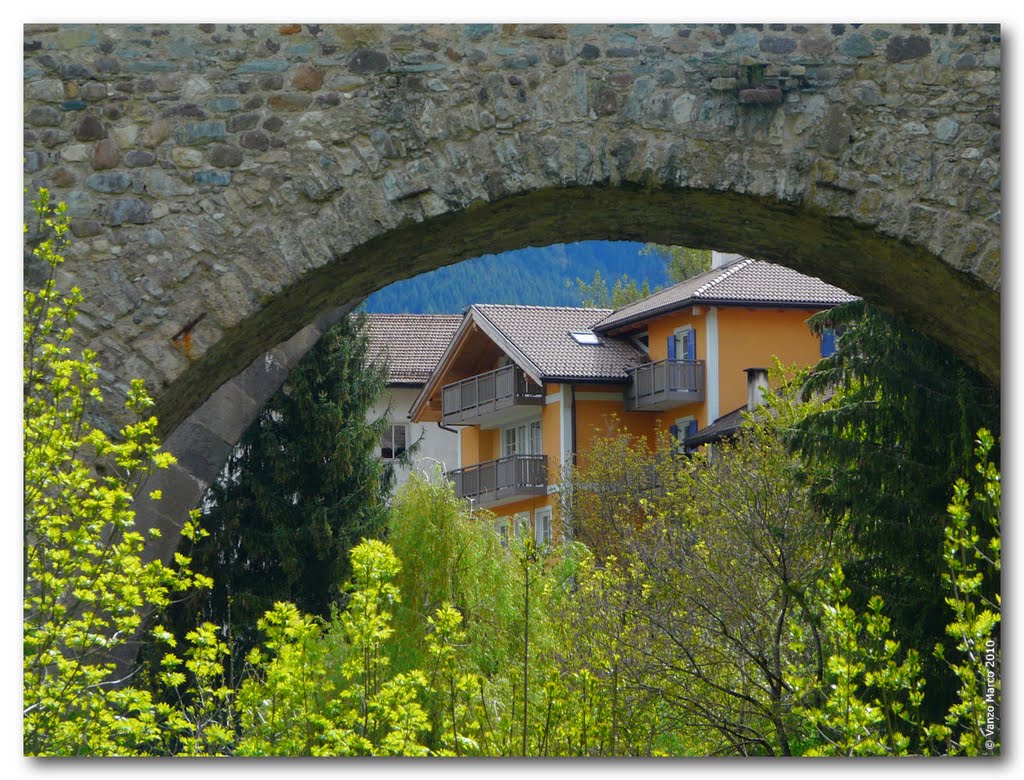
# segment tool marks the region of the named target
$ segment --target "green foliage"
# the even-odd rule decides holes
[[[578,277],[575,281],[577,295],[583,307],[618,309],[646,297],[663,288],[656,286],[652,289],[646,280],[641,284],[625,273],[610,286],[598,269],[589,283]],[[710,269],[711,251],[683,247],[646,244],[641,251],[640,255],[657,257],[665,263],[669,284],[676,284],[698,275]]]
[[[636,572],[621,564],[614,555],[607,555],[599,566],[594,556],[582,555],[573,579],[577,587],[555,618],[559,628],[559,663],[549,670],[545,685],[545,737],[541,745],[541,755],[613,756],[618,755],[656,755],[666,751],[666,738],[671,735],[672,724],[660,693],[658,674],[652,674],[635,634],[650,629],[643,619],[644,596],[635,586]]]
[[[948,663],[961,685],[942,723],[929,723],[921,714],[925,681],[918,651],[912,648],[902,653],[888,618],[883,615],[884,601],[872,594],[866,611],[860,615],[847,603],[850,596],[842,570],[837,564],[828,579],[817,584],[822,602],[822,634],[829,649],[826,673],[818,684],[797,669],[792,673],[800,703],[796,711],[808,730],[801,746],[805,755],[907,755],[911,753],[944,753],[974,756],[999,753],[1000,651],[998,640],[1000,546],[999,523],[1001,500],[1000,474],[989,458],[995,440],[985,428],[978,432],[975,470],[981,481],[973,490],[963,477],[955,482],[943,549],[946,602],[953,614],[945,632],[957,642],[952,650],[940,643],[935,648],[935,655]],[[973,517],[980,515],[992,537],[984,544]],[[993,578],[997,595],[992,602],[985,594]],[[804,644],[803,634],[794,633],[793,643],[799,648]]]
[[[169,708],[164,740],[169,746],[168,751],[177,755],[192,756],[224,755],[234,743],[232,708],[234,692],[226,683],[222,658],[228,655],[229,647],[217,636],[219,628],[210,623],[205,623],[186,634],[187,648],[184,661],[172,652],[164,654],[158,679],[166,690],[175,692],[176,706]],[[166,632],[160,638],[174,646],[174,637]]]
[[[465,503],[455,498],[451,484],[439,475],[432,480],[414,473],[393,500],[387,538],[399,559],[410,562],[399,574],[396,581],[404,595],[403,603],[395,608],[396,635],[391,647],[397,669],[427,668],[425,637],[430,616],[446,603],[453,605],[478,630],[473,641],[466,649],[469,664],[487,676],[506,666],[515,653],[515,641],[509,637],[507,628],[518,621],[519,604],[513,584],[517,577],[512,564],[493,529],[493,515],[485,511],[469,511]]]
[[[646,244],[641,252],[642,255],[651,255],[659,257],[666,263],[668,274],[672,284],[676,284],[710,270],[712,257],[711,250],[653,244]]]
[[[636,281],[625,274],[616,280],[610,289],[608,283],[602,278],[600,271],[596,271],[590,284],[577,277],[575,283],[582,306],[586,308],[594,308],[617,309],[649,296],[651,292],[648,282],[644,281],[642,285],[638,285]]]
[[[389,547],[381,542],[364,540],[351,551],[353,575],[348,606],[323,631],[312,617],[300,614],[293,604],[279,603],[260,622],[260,628],[267,633],[266,652],[259,648],[251,650],[248,661],[255,672],[244,681],[239,696],[242,713],[242,736],[237,751],[239,755],[424,755],[428,751],[418,738],[430,726],[418,698],[427,681],[419,670],[391,675],[384,647],[392,633],[390,608],[400,600],[398,590],[391,581],[402,566]]]
[[[564,487],[565,500],[562,518],[563,526],[573,538],[579,540],[601,561],[608,555],[622,552],[636,537],[636,532],[656,511],[676,515],[676,506],[665,495],[652,490],[657,485],[669,486],[675,483],[679,474],[676,460],[671,454],[672,444],[666,435],[659,440],[657,449],[652,452],[646,438],[634,436],[620,429],[617,417],[608,419],[606,432],[594,439],[587,453],[580,457]]]
[[[259,620],[259,627],[265,636],[264,644],[251,650],[247,659],[250,669],[238,692],[241,734],[235,754],[245,756],[275,755],[284,756],[304,756],[348,752],[349,729],[335,725],[328,706],[336,692],[331,680],[326,677],[327,651],[321,639],[322,631],[319,620],[301,613],[293,604],[279,602]]]
[[[799,463],[784,448],[770,423],[749,421],[735,445],[716,445],[715,457],[679,457],[666,440],[655,454],[646,453],[646,442],[619,433],[592,447],[584,464],[573,475],[571,524],[580,538],[601,540],[604,572],[616,585],[601,591],[617,621],[612,623],[596,615],[597,603],[579,617],[576,630],[616,652],[602,663],[618,695],[632,687],[632,700],[654,733],[681,735],[689,750],[703,753],[792,754],[793,728],[791,687],[787,678],[789,666],[820,668],[820,651],[813,642],[796,653],[786,640],[799,625],[814,634],[814,616],[803,594],[832,562],[832,535],[813,510],[799,476]],[[643,698],[643,691],[656,691],[660,707]]]
[[[428,686],[431,691],[436,691],[443,704],[438,708],[436,725],[440,727],[440,753],[455,756],[480,754],[480,745],[472,735],[480,731],[481,723],[477,714],[476,693],[482,682],[481,676],[466,672],[467,661],[464,649],[467,643],[467,634],[462,630],[463,616],[449,603],[443,603],[428,620],[430,628],[426,641],[432,671]]]
[[[25,753],[36,755],[140,755],[160,750],[167,709],[156,704],[147,692],[116,682],[117,675],[129,676],[134,644],[150,612],[168,605],[175,594],[209,582],[190,573],[188,557],[178,552],[174,569],[145,554],[149,538],[134,528],[133,496],[152,469],[169,466],[174,458],[158,451],[155,417],[145,415],[152,402],[139,380],[131,383],[126,404],[135,421],[123,427],[116,441],[88,421],[91,407],[102,400],[97,385],[97,356],[87,349],[75,356],[71,343],[80,295],[76,288],[64,295],[57,290],[55,276],[66,242],[68,226],[64,204],[52,208],[47,191],[41,189],[36,210],[45,239],[34,248],[35,257],[49,269],[46,281],[39,293],[26,292],[24,300],[24,536],[23,719]],[[194,539],[199,533],[194,517],[184,525],[187,538]]]
[[[291,601],[302,611],[325,617],[341,597],[340,585],[349,577],[348,550],[362,538],[380,536],[387,522],[387,500],[393,479],[392,467],[379,459],[379,442],[389,423],[386,415],[370,421],[367,417],[386,385],[386,369],[368,363],[364,317],[344,318],[312,348],[244,434],[205,500],[203,523],[209,534],[194,550],[195,570],[216,576],[213,589],[168,616],[180,635],[199,620],[228,627],[238,662],[257,641],[256,622],[277,601]]]
[[[863,610],[872,593],[885,593],[900,636],[913,647],[930,647],[943,638],[946,615],[941,577],[943,536],[949,485],[970,469],[973,432],[983,427],[996,431],[999,420],[999,392],[961,362],[949,350],[917,334],[895,318],[858,301],[816,315],[809,322],[816,334],[829,327],[841,333],[835,354],[817,364],[804,386],[804,396],[835,394],[826,404],[808,406],[806,416],[787,427],[786,438],[802,459],[814,502],[834,526],[849,530],[855,555],[844,566],[854,605]],[[932,720],[946,710],[954,695],[955,681],[928,653],[921,658],[930,684],[925,709]]]
[[[918,652],[911,648],[900,661],[900,643],[891,638],[890,619],[883,614],[884,601],[876,595],[871,598],[866,612],[859,616],[847,603],[850,593],[841,567],[837,563],[828,578],[819,582],[815,598],[821,600],[822,620],[821,630],[830,646],[823,677],[819,682],[794,669],[791,679],[799,697],[805,702],[820,701],[820,706],[797,706],[798,716],[804,718],[810,731],[802,745],[802,754],[836,756],[907,755],[912,739],[921,728],[919,713],[924,685]],[[803,634],[794,631],[793,648],[804,648]]]
[[[999,587],[1001,564],[1001,475],[990,459],[995,441],[990,431],[983,429],[978,432],[975,468],[981,483],[972,490],[967,480],[959,478],[954,486],[953,499],[948,507],[949,523],[945,530],[943,579],[947,591],[946,602],[955,617],[946,627],[947,634],[955,640],[960,660],[949,660],[942,644],[936,645],[936,655],[947,662],[960,683],[956,702],[950,707],[946,722],[948,729],[944,734],[950,742],[952,752],[971,756],[998,753],[1000,749],[999,721],[1001,649],[998,629],[1001,618]],[[983,536],[976,523],[981,524],[987,533]]]

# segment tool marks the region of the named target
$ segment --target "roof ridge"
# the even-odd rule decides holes
[[[699,296],[709,289],[743,268],[750,267],[748,266],[758,261],[754,259],[745,257],[736,261],[721,268],[721,272],[716,277],[694,290],[693,294],[694,298]]]
[[[419,313],[405,312],[401,313],[397,312],[367,312],[366,317],[371,318],[394,317],[410,317],[423,318],[427,317],[434,318],[457,318],[461,319],[463,315],[459,314],[445,313]]]
[[[518,304],[486,303],[475,303],[470,306],[479,307],[498,307],[522,309],[538,309],[568,311],[593,312],[597,313],[614,311],[612,309],[602,308],[591,308],[579,306],[561,306]]]

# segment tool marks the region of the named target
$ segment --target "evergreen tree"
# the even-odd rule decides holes
[[[892,609],[898,634],[911,647],[930,648],[943,638],[947,614],[941,589],[942,549],[950,483],[971,469],[974,432],[983,427],[999,433],[1000,392],[948,350],[910,329],[899,320],[858,300],[819,314],[810,320],[811,329],[820,335],[828,329],[841,334],[834,354],[818,363],[804,389],[805,395],[835,393],[831,401],[815,409],[791,430],[789,440],[806,462],[816,503],[835,523],[848,526],[856,546],[857,561],[845,569],[859,611],[872,593],[882,594]],[[948,686],[934,685],[929,692],[932,718],[947,707],[953,681],[947,677]],[[926,677],[937,680],[942,668],[926,656]]]
[[[589,283],[578,277],[575,281],[577,295],[584,308],[607,308],[618,309],[649,296],[663,288],[656,285],[652,291],[647,280],[640,284],[625,273],[610,286],[598,269]],[[677,246],[647,244],[640,250],[639,255],[656,257],[663,261],[670,285],[675,285],[710,269],[711,251]],[[566,282],[568,288],[572,283]]]
[[[711,269],[711,250],[653,244],[646,244],[639,254],[660,257],[665,263],[671,284],[677,284]]]
[[[578,277],[575,282],[582,306],[586,308],[603,308],[618,309],[649,296],[651,292],[648,282],[644,281],[642,286],[625,274],[615,281],[613,286],[609,288],[608,283],[602,278],[600,271],[596,271],[592,280],[589,284]]]
[[[362,538],[380,537],[387,521],[386,503],[393,481],[393,468],[379,459],[378,446],[389,419],[368,420],[368,414],[386,386],[386,368],[368,364],[364,315],[343,319],[316,344],[246,431],[205,500],[203,524],[210,534],[195,551],[195,569],[214,576],[214,590],[180,609],[175,624],[184,627],[205,620],[230,627],[236,659],[257,642],[256,621],[278,601],[291,601],[303,612],[326,617],[342,595],[341,586],[351,574],[348,553]]]

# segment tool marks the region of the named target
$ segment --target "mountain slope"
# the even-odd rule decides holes
[[[581,305],[575,281],[577,277],[589,282],[597,270],[609,283],[625,274],[642,282],[647,280],[653,288],[668,282],[664,261],[656,257],[639,254],[644,244],[637,242],[590,241],[535,248],[531,247],[495,255],[484,255],[389,285],[368,297],[365,303],[365,311],[379,313],[460,313],[471,303],[489,303],[551,305]]]

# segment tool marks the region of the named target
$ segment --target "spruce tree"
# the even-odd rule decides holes
[[[943,636],[948,616],[941,579],[943,542],[951,485],[957,477],[971,470],[975,430],[985,427],[999,435],[1000,392],[947,349],[916,332],[897,318],[858,300],[818,314],[810,320],[811,329],[820,335],[826,328],[841,333],[835,353],[819,362],[804,389],[805,395],[834,393],[833,402],[815,408],[790,432],[789,441],[807,463],[815,502],[833,522],[847,526],[855,543],[855,560],[845,568],[857,607],[862,611],[870,594],[882,594],[893,611],[896,630],[905,645],[922,649],[928,678],[937,680],[928,692],[932,716],[945,711],[952,688],[941,683],[943,669],[927,653]]]
[[[379,458],[379,442],[389,424],[387,415],[371,421],[368,415],[386,387],[386,367],[368,362],[364,315],[354,315],[339,322],[312,348],[244,434],[205,499],[202,525],[210,534],[195,550],[194,568],[213,577],[215,588],[181,607],[174,623],[183,627],[205,619],[224,627],[234,641],[234,657],[238,659],[257,642],[256,622],[278,601],[290,601],[305,613],[327,617],[342,597],[342,586],[351,574],[348,552],[364,538],[379,538],[387,524],[387,499],[393,483],[393,467]]]

